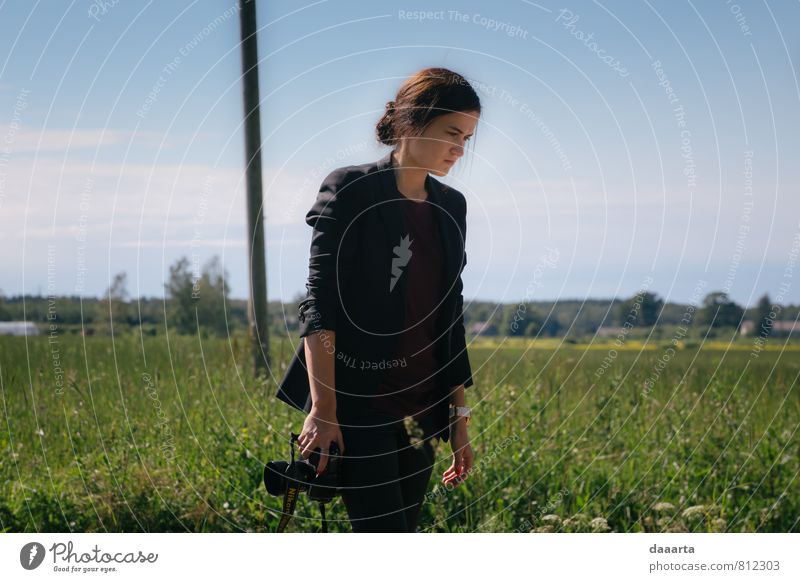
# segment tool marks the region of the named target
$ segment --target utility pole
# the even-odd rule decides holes
[[[248,317],[252,348],[254,372],[256,376],[266,376],[270,365],[270,357],[267,315],[266,269],[263,216],[261,149],[258,68],[256,0],[236,0],[239,5],[241,42],[246,168],[246,184],[248,232],[249,284]]]

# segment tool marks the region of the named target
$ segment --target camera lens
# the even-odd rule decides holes
[[[265,465],[263,479],[264,477],[264,483],[269,493],[274,496],[279,496],[283,495],[286,489],[286,481],[285,476],[289,467],[289,463],[285,461],[270,461]]]

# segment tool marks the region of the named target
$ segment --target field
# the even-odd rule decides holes
[[[474,416],[469,432],[476,455],[475,471],[468,481],[455,489],[443,489],[438,479],[449,464],[449,443],[438,443],[437,464],[420,520],[421,530],[441,532],[588,531],[800,532],[800,489],[798,485],[800,400],[797,387],[800,349],[773,338],[765,350],[753,350],[753,344],[650,344],[577,344],[477,341],[469,348],[476,383],[466,391]],[[275,531],[280,501],[267,495],[261,480],[265,461],[289,458],[288,431],[300,431],[303,417],[272,397],[293,348],[287,339],[272,341],[275,378],[257,383],[250,372],[248,340],[128,335],[114,338],[65,336],[50,344],[47,338],[0,338],[0,391],[4,422],[0,435],[0,529],[9,532],[185,532]],[[302,497],[288,531],[314,531],[319,528],[319,508]],[[338,499],[327,509],[331,531],[350,531],[342,503]]]

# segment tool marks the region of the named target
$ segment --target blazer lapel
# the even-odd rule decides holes
[[[435,208],[445,259],[443,284],[446,286],[443,292],[446,297],[455,285],[463,259],[464,237],[459,228],[449,200],[439,184],[429,175],[426,180],[430,186],[430,198]]]

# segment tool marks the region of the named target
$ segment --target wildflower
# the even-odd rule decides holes
[[[576,522],[580,523],[584,523],[584,524],[589,522],[589,520],[588,516],[582,513],[577,513],[571,517]]]
[[[682,512],[682,516],[685,518],[690,519],[704,516],[706,512],[706,508],[703,504],[689,507]]]
[[[606,519],[602,517],[597,517],[591,520],[590,525],[593,531],[598,532],[605,531],[609,531],[611,527],[609,527]]]
[[[665,531],[665,533],[688,533],[689,531],[687,527],[681,522],[673,522]]]
[[[416,419],[411,416],[405,416],[403,420],[405,429],[409,437],[409,443],[416,449],[418,449],[424,445],[424,430]]]
[[[44,432],[40,427],[36,432],[36,434],[43,437],[44,436]]]
[[[548,523],[555,525],[557,525],[561,522],[561,518],[557,515],[553,514],[547,514],[541,518],[542,521]]]
[[[228,509],[229,508],[229,504],[227,501],[223,503],[223,507],[224,509]]]
[[[668,526],[673,522],[673,519],[669,517],[662,517],[657,520],[656,524],[660,529],[661,531],[665,531]]]
[[[653,506],[653,510],[657,512],[661,512],[674,511],[676,506],[668,502],[658,502]]]
[[[718,532],[725,532],[727,527],[727,521],[722,518],[717,518],[712,521],[712,527],[713,531]]]

